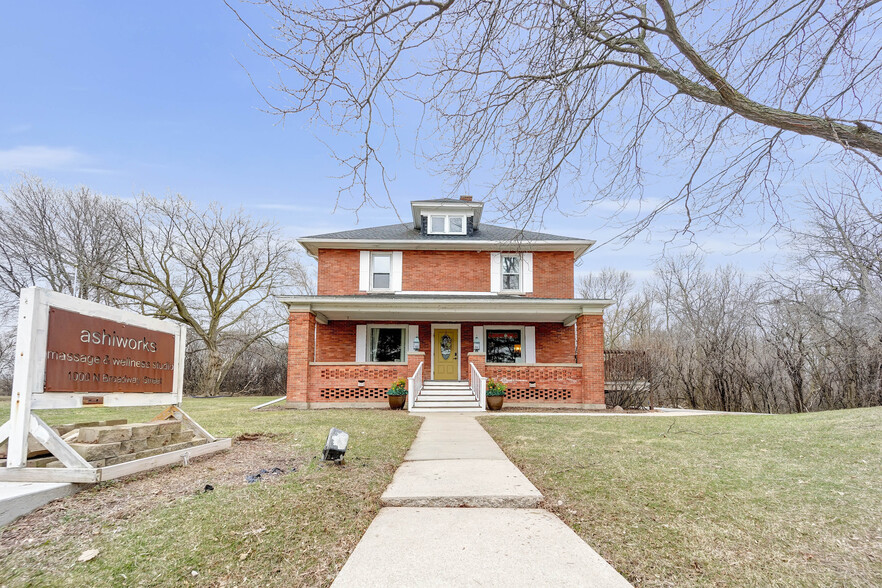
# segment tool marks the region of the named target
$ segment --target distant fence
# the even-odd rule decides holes
[[[651,381],[651,364],[647,351],[635,350],[605,350],[604,355],[605,382],[631,382],[640,381],[647,382]]]

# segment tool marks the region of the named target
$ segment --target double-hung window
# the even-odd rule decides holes
[[[371,290],[389,290],[391,287],[391,277],[392,257],[391,253],[373,253],[371,256]]]
[[[379,327],[370,327],[369,332],[369,350],[371,362],[401,362],[405,361],[406,342],[406,329],[402,327]]]
[[[522,261],[520,255],[501,255],[501,272],[502,270],[501,282],[503,291],[521,291],[522,287]]]

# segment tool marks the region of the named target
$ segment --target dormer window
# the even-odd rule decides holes
[[[447,215],[431,214],[428,218],[428,234],[441,234],[462,235],[466,234],[466,219],[465,215]]]

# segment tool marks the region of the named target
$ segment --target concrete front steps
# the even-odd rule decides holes
[[[436,381],[430,380],[424,382],[422,390],[414,402],[413,411],[436,412],[450,411],[461,412],[481,412],[480,403],[475,398],[467,381]]]

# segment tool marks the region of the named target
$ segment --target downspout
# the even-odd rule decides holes
[[[317,362],[316,356],[317,358],[317,327],[318,323],[317,320],[314,324],[314,340],[313,359],[313,363]]]

